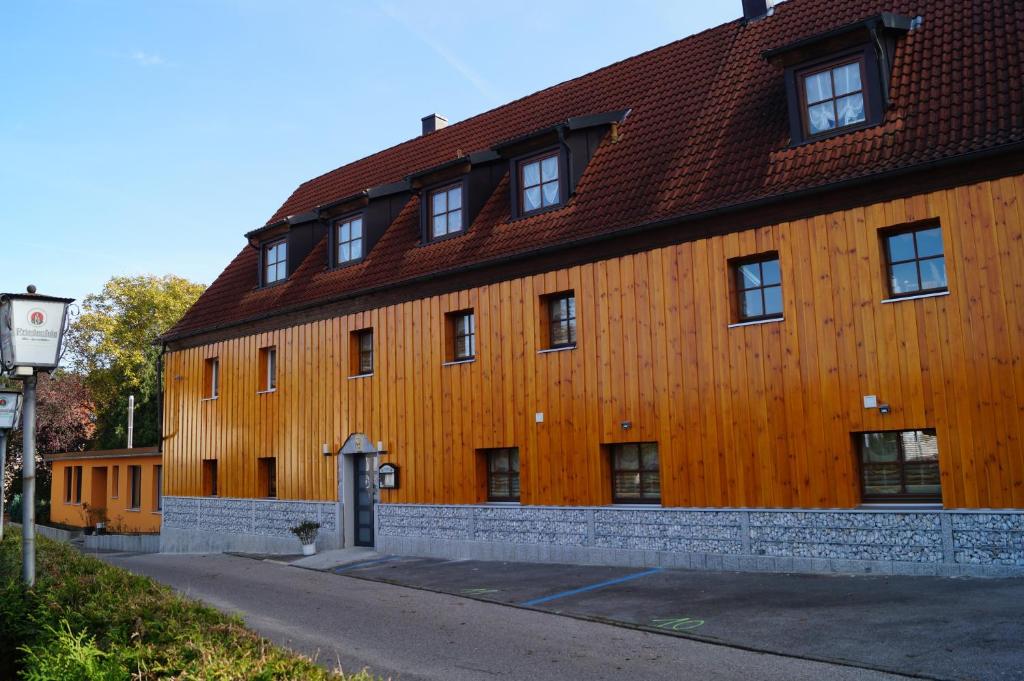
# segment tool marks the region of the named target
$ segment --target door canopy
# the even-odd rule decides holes
[[[340,449],[339,454],[344,455],[354,455],[375,454],[379,452],[377,444],[371,440],[368,436],[362,433],[352,433],[346,440]]]

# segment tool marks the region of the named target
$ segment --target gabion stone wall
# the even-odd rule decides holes
[[[992,576],[1024,575],[1024,512],[917,510],[807,510],[616,508],[612,507],[526,507],[511,505],[479,505],[467,506],[384,504],[378,506],[378,549],[386,552],[459,558],[638,565],[661,565],[705,569]]]
[[[165,496],[163,500],[161,551],[243,550],[277,552],[297,550],[299,546],[290,528],[310,519],[321,524],[317,544],[323,548],[335,548],[340,546],[339,517],[339,504],[334,502],[208,497],[185,497]]]

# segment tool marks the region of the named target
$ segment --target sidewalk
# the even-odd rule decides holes
[[[368,550],[346,550],[290,562],[294,566],[332,572],[341,576],[393,584],[722,644],[727,646],[936,679],[993,680],[1024,679],[1024,579],[962,579],[918,577],[766,574],[468,561],[448,561],[381,555]]]

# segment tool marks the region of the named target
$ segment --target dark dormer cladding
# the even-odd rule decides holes
[[[315,245],[323,238],[326,228],[318,218],[317,211],[310,211],[286,218],[245,234],[251,245],[259,252],[258,260],[259,264],[257,286],[263,287],[283,283],[299,268]],[[276,261],[283,256],[284,262]]]
[[[495,145],[492,150],[509,163],[511,201],[510,212],[511,220],[562,207],[573,196],[588,165],[601,142],[610,131],[612,143],[618,140],[618,127],[628,117],[630,110],[625,109],[583,116],[573,117],[563,122]],[[551,155],[556,156],[559,197],[554,205],[544,206],[531,210],[523,205],[522,195],[523,184],[534,180],[525,179],[522,170],[523,165],[544,159]],[[539,177],[536,181],[540,184],[544,184],[546,177]]]
[[[374,187],[357,194],[321,206],[317,209],[321,220],[327,225],[328,247],[328,267],[341,267],[358,263],[364,260],[402,210],[412,195],[408,180]],[[347,261],[343,250],[338,247],[347,239],[351,241],[355,234],[353,228],[357,223],[361,231],[359,248],[362,253],[357,257],[350,252]]]
[[[822,139],[882,123],[890,101],[890,82],[897,41],[916,24],[911,19],[894,13],[885,12],[878,15],[819,34],[764,52],[763,57],[771,63],[783,67],[789,115],[791,144],[797,145]]]
[[[561,123],[498,144],[490,149],[474,152],[413,174],[399,182],[375,187],[333,201],[250,232],[246,236],[259,252],[258,286],[266,286],[283,282],[298,269],[320,241],[327,237],[328,267],[344,267],[362,262],[415,193],[420,197],[421,243],[460,236],[468,230],[505,175],[510,172],[510,218],[515,219],[525,216],[520,198],[520,165],[532,158],[557,157],[559,197],[555,204],[527,213],[531,214],[560,207],[569,200],[602,140],[610,131],[613,142],[617,140],[617,127],[628,115],[629,109],[571,118]],[[447,201],[459,200],[457,210],[451,205],[442,206],[449,220],[457,211],[459,223],[456,229],[445,230],[441,236],[435,237],[431,228],[436,215],[430,198],[441,190]],[[283,241],[287,255],[287,271],[283,279],[277,272],[271,281],[266,277],[268,245]]]
[[[585,116],[580,116],[498,144],[490,149],[472,153],[410,175],[407,180],[420,199],[420,232],[421,244],[459,236],[466,233],[505,175],[510,172],[510,217],[514,219],[564,205],[575,192],[579,182],[603,138],[611,131],[613,141],[617,140],[617,127],[628,116],[629,110],[620,110]],[[521,179],[521,164],[534,158],[544,158],[554,155],[558,163],[559,193],[557,202],[540,210],[524,211],[520,197]],[[459,197],[458,225],[452,228],[452,197]],[[435,230],[435,221],[441,224]]]
[[[259,253],[258,286],[267,286],[282,282],[299,268],[316,246],[326,237],[328,244],[328,266],[333,267],[353,264],[362,261],[401,211],[411,196],[408,181],[403,181],[369,189],[251,231],[244,236]],[[338,223],[357,217],[360,222],[361,256],[341,263],[338,258]],[[268,246],[283,241],[287,256],[287,271],[283,280],[277,274],[269,280],[266,273]]]
[[[420,199],[420,238],[422,243],[458,236],[466,232],[498,185],[507,170],[507,166],[498,154],[489,149],[467,155],[409,176],[408,181]],[[453,196],[458,196],[460,201],[458,212],[459,226],[453,231],[445,228],[440,235],[433,227],[436,217],[444,219],[446,225],[452,210],[448,203]],[[444,195],[444,205],[435,205],[434,198],[440,193]]]

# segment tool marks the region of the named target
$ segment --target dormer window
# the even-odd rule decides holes
[[[264,245],[262,250],[263,268],[263,285],[270,285],[283,280],[287,279],[287,240],[283,238],[268,243]]]
[[[559,159],[557,151],[543,156],[531,158],[520,162],[519,166],[520,210],[523,215],[535,212],[561,204],[561,193],[559,171]]]
[[[842,63],[826,65],[800,74],[801,90],[805,131],[809,138],[828,133],[834,130],[865,123],[867,119],[865,108],[864,85],[865,79],[863,58],[856,58]]]
[[[432,191],[429,195],[430,217],[430,229],[431,239],[438,239],[461,232],[464,228],[463,219],[463,184],[454,184]]]
[[[336,255],[336,263],[339,265],[360,260],[363,256],[364,250],[364,232],[362,215],[341,219],[335,223]]]
[[[883,123],[890,100],[890,84],[897,43],[913,26],[912,19],[890,12],[883,13],[843,26],[831,29],[764,52],[763,57],[773,64],[783,68],[789,117],[790,144],[795,146],[843,134]]]

